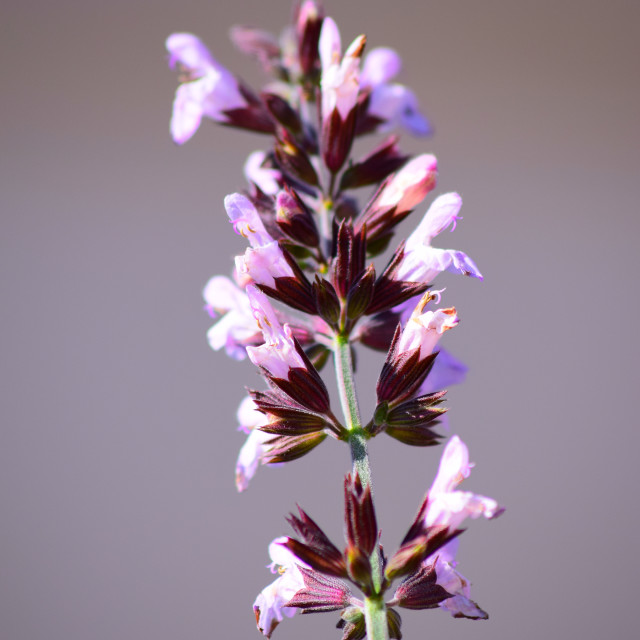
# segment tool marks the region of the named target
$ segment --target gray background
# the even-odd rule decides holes
[[[221,198],[245,185],[240,168],[248,152],[263,147],[265,138],[207,125],[182,149],[171,144],[167,129],[176,76],[166,68],[163,40],[171,31],[193,30],[207,42],[219,60],[255,84],[261,74],[228,44],[227,29],[232,23],[254,23],[275,31],[289,19],[289,1],[270,2],[5,0],[2,5],[1,254],[0,639],[5,640],[99,640],[257,638],[251,608],[254,596],[272,577],[265,568],[269,540],[288,531],[282,516],[299,501],[332,535],[341,540],[341,484],[348,453],[332,441],[308,457],[281,469],[262,469],[247,494],[236,495],[232,471],[242,436],[235,431],[235,411],[245,384],[260,384],[253,370],[208,350],[200,293],[210,274],[229,272],[232,256],[244,247],[225,220]],[[346,41],[365,31],[371,46],[390,45],[403,54],[406,78],[437,128],[435,139],[403,142],[408,150],[436,152],[440,163],[439,194],[456,188],[464,196],[463,221],[446,243],[472,255],[485,275],[485,283],[448,277],[445,302],[457,306],[463,322],[445,338],[447,346],[472,367],[467,383],[450,394],[452,429],[468,442],[477,467],[465,487],[498,498],[509,510],[496,522],[472,522],[461,543],[460,569],[473,583],[473,597],[492,614],[488,623],[453,620],[442,611],[403,613],[405,638],[635,638],[638,563],[637,420],[633,399],[638,391],[637,272],[639,131],[637,116],[640,6],[636,1],[375,1],[326,2]],[[441,450],[414,450],[380,437],[371,445],[378,508],[386,549],[393,551],[432,478]],[[333,615],[288,619],[275,638],[337,638]],[[365,412],[371,409],[373,384],[381,359],[371,355],[358,379]]]

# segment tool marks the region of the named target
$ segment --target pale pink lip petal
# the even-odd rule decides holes
[[[437,524],[446,526],[451,529],[457,529],[467,517],[475,519],[481,516],[490,519],[499,516],[504,510],[496,501],[491,498],[469,492],[456,491],[457,486],[465,479],[469,477],[473,464],[469,462],[468,448],[456,434],[450,439],[443,452],[438,471],[429,492],[429,502],[425,518],[428,527]]]
[[[253,282],[272,287],[275,285],[275,278],[280,277],[294,277],[294,274],[290,266],[287,262],[281,248],[276,240],[267,244],[246,249],[245,255],[236,257],[236,267],[240,275],[246,275],[250,277]]]
[[[172,69],[178,63],[189,69],[198,69],[203,70],[209,67],[213,67],[217,64],[206,47],[199,38],[192,34],[188,33],[174,33],[169,36],[166,41],[166,47],[170,54],[169,63]]]
[[[268,195],[275,195],[280,189],[280,182],[282,178],[281,172],[277,169],[267,168],[263,166],[266,156],[265,152],[261,151],[255,151],[249,155],[244,166],[244,170],[245,176],[249,182],[252,182],[258,186],[262,192]]]
[[[341,42],[339,30],[334,20],[327,16],[323,21],[320,35],[318,48],[323,72],[336,62],[341,57]]]
[[[241,307],[243,303],[248,302],[246,295],[231,279],[225,276],[213,276],[206,285],[203,291],[203,297],[206,303],[206,307],[212,317],[219,313],[223,313]]]
[[[200,125],[203,114],[202,104],[192,98],[190,88],[186,85],[180,85],[176,91],[170,123],[170,132],[173,139],[177,144],[182,144],[191,138]]]
[[[190,33],[174,33],[167,38],[166,45],[169,54],[169,67],[179,68],[181,85],[177,89],[174,101],[170,129],[172,137],[177,144],[182,144],[191,138],[200,125],[203,116],[222,122],[228,120],[224,112],[246,106],[246,101],[239,88],[238,83],[234,76],[214,59],[200,39]]]
[[[471,258],[462,251],[436,248],[430,245],[433,238],[451,226],[454,231],[457,221],[462,218],[458,215],[463,201],[457,193],[449,193],[436,198],[422,220],[406,241],[404,255],[396,273],[397,279],[415,282],[429,283],[440,273],[446,270],[450,272],[477,278],[482,280],[483,276]]]
[[[258,629],[266,638],[270,637],[276,626],[283,620],[283,616],[292,617],[299,609],[283,606],[291,600],[297,591],[304,588],[304,579],[297,565],[307,566],[281,544],[287,540],[286,536],[275,539],[269,546],[269,554],[272,561],[269,567],[273,573],[278,573],[279,577],[273,582],[262,590],[256,599],[253,606],[256,616]]]
[[[236,193],[225,196],[224,205],[229,218],[233,225],[236,232],[247,239],[252,247],[258,247],[273,243],[273,239],[266,230],[262,221],[254,205],[246,196]]]
[[[239,454],[236,465],[236,487],[239,492],[245,491],[248,487],[251,480],[255,474],[266,449],[265,442],[271,438],[272,436],[258,429],[253,429],[250,433],[245,443],[242,447]]]
[[[287,379],[291,368],[307,368],[296,349],[291,328],[286,324],[282,327],[272,306],[265,294],[253,285],[248,285],[247,290],[256,323],[262,332],[266,343],[257,347],[247,346],[247,353],[250,359],[256,366],[263,367],[275,378]]]
[[[452,225],[454,231],[456,222],[459,218],[458,214],[462,205],[462,198],[456,193],[447,193],[436,198],[431,205],[420,223],[408,239],[406,246],[407,250],[411,250],[416,246],[422,244],[429,245],[432,239]]]
[[[221,316],[209,330],[207,334],[207,338],[212,349],[217,350],[224,348],[229,356],[238,360],[246,358],[246,345],[259,333],[252,314],[247,295],[232,281],[228,278],[223,276],[213,276],[206,285],[203,294],[206,303],[205,308],[211,317]]]

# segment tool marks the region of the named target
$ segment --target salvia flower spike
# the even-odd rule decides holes
[[[246,434],[235,467],[237,491],[260,491],[258,467],[287,467],[330,438],[350,451],[352,465],[343,482],[345,544],[336,546],[304,509],[287,517],[295,535],[276,538],[268,548],[275,580],[259,593],[253,605],[258,631],[270,638],[279,623],[297,613],[333,612],[343,640],[402,638],[400,609],[443,609],[458,618],[485,619],[488,614],[471,599],[469,581],[458,571],[456,556],[464,522],[479,518],[493,519],[504,510],[494,499],[457,488],[471,471],[467,447],[457,435],[448,440],[433,482],[398,548],[388,557],[382,549],[380,519],[375,509],[368,442],[383,432],[405,445],[439,446],[448,428],[446,387],[463,381],[467,367],[439,345],[460,321],[454,306],[441,307],[441,293],[433,282],[442,271],[483,279],[476,264],[464,251],[434,247],[459,223],[462,200],[457,193],[436,194],[428,205],[422,204],[437,187],[438,161],[429,151],[412,157],[400,149],[399,131],[426,137],[433,128],[419,105],[418,94],[397,80],[403,64],[397,51],[383,46],[370,47],[362,34],[345,47],[336,21],[314,0],[296,2],[292,24],[279,37],[255,27],[232,27],[231,41],[269,76],[263,87],[252,88],[218,61],[194,33],[174,33],[166,40],[169,66],[179,72],[169,132],[179,146],[189,141],[206,121],[264,134],[244,164],[245,190],[227,195],[222,206],[235,233],[246,239],[246,248],[230,265],[231,275],[214,275],[204,287],[205,309],[214,321],[206,336],[211,348],[254,364],[262,382],[247,390],[237,413],[238,428]],[[371,416],[362,416],[355,387],[355,355],[362,346],[386,353],[376,385],[376,406]],[[342,415],[336,415],[324,377],[328,362],[333,363]],[[422,207],[411,234],[391,244],[400,222]],[[351,155],[355,140],[371,134],[386,134],[361,155]],[[321,478],[326,498],[338,495],[338,479]],[[388,248],[387,264],[375,261]]]

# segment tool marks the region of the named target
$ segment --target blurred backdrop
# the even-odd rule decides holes
[[[164,39],[173,31],[197,32],[223,64],[258,86],[261,73],[228,43],[230,24],[254,24],[276,31],[290,19],[290,1],[6,0],[2,5],[1,250],[0,637],[4,640],[98,640],[258,638],[251,607],[255,595],[273,578],[265,567],[270,539],[289,532],[283,517],[298,501],[338,542],[342,537],[341,482],[349,463],[347,451],[331,441],[300,462],[278,469],[260,469],[247,493],[237,495],[232,472],[243,435],[236,432],[235,411],[246,386],[258,383],[252,367],[209,351],[201,291],[210,275],[230,272],[232,256],[245,248],[225,219],[223,195],[245,187],[241,167],[248,153],[265,145],[262,137],[207,124],[181,149],[172,144],[167,129],[177,78],[166,65]],[[471,367],[467,383],[449,393],[451,429],[468,443],[476,467],[465,488],[500,499],[508,512],[495,522],[473,521],[461,542],[459,570],[473,582],[473,597],[491,616],[487,623],[452,619],[443,611],[403,612],[405,638],[508,639],[632,637],[636,617],[638,498],[637,466],[638,318],[637,256],[640,141],[638,79],[640,4],[630,1],[415,0],[326,0],[326,11],[338,21],[345,43],[364,31],[371,46],[396,47],[405,61],[402,78],[414,89],[437,131],[431,140],[402,140],[406,150],[435,152],[441,169],[437,194],[457,189],[464,197],[463,220],[447,243],[471,254],[486,277],[484,283],[445,276],[445,302],[456,306],[463,321],[444,344]],[[385,547],[395,549],[433,476],[441,450],[413,450],[382,436],[372,443],[374,481]],[[277,638],[339,638],[333,614],[288,619],[275,632]],[[380,357],[366,355],[358,379],[365,411],[370,410]]]

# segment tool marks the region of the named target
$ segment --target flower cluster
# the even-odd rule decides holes
[[[269,547],[273,567],[278,567],[279,577],[259,594],[254,604],[259,629],[269,637],[284,615],[291,616],[298,610],[304,613],[342,610],[341,625],[345,630],[344,638],[363,637],[358,634],[364,630],[363,601],[351,592],[354,585],[366,596],[388,594],[395,579],[402,579],[387,602],[387,619],[389,638],[400,638],[401,617],[392,607],[412,609],[442,608],[458,618],[485,619],[489,616],[470,598],[470,583],[456,568],[456,555],[461,525],[466,518],[496,518],[503,510],[494,499],[456,489],[474,465],[469,462],[468,449],[458,436],[453,436],[445,447],[436,477],[399,548],[390,558],[386,557],[380,544],[375,512],[369,488],[364,488],[358,475],[345,477],[345,530],[347,545],[343,552],[336,548],[316,523],[299,507],[299,516],[291,515],[288,521],[303,541],[288,537],[277,538]],[[373,563],[382,566],[382,579],[377,586]]]
[[[456,570],[455,553],[463,519],[496,516],[502,510],[489,498],[454,490],[470,469],[466,447],[456,435],[446,445],[437,477],[398,551],[388,559],[382,552],[370,481],[367,442],[382,433],[411,446],[436,446],[443,438],[445,387],[463,380],[467,368],[437,345],[444,333],[458,325],[457,309],[438,307],[442,291],[433,290],[433,280],[444,271],[483,279],[473,260],[462,251],[435,247],[436,237],[457,225],[462,202],[456,192],[436,196],[408,238],[391,247],[399,223],[414,212],[437,186],[438,162],[431,153],[411,157],[400,150],[397,129],[421,136],[432,133],[413,90],[395,81],[402,67],[398,53],[382,46],[366,53],[366,37],[360,34],[344,49],[338,26],[314,0],[305,0],[296,6],[293,23],[279,37],[252,27],[234,27],[230,34],[235,45],[258,62],[270,79],[256,92],[216,60],[196,35],[176,32],[166,40],[170,66],[180,72],[170,125],[171,136],[178,145],[187,142],[205,120],[265,134],[263,149],[253,152],[245,162],[246,190],[226,196],[223,206],[234,231],[248,241],[244,253],[236,257],[231,276],[215,275],[204,288],[205,309],[215,321],[207,335],[210,346],[238,360],[248,358],[262,375],[263,389],[250,389],[238,411],[239,428],[248,435],[235,466],[237,490],[246,490],[260,465],[278,466],[305,456],[329,436],[350,446],[354,468],[345,481],[346,548],[339,551],[304,510],[288,519],[299,538],[278,537],[269,548],[276,580],[261,592],[254,605],[259,630],[268,637],[283,618],[296,612],[339,611],[343,639],[400,637],[400,617],[395,608],[444,608],[457,617],[486,618],[486,614],[469,597],[469,582]],[[359,344],[387,354],[376,385],[377,405],[369,420],[361,421],[355,388],[353,353]],[[335,366],[343,418],[336,416],[321,371],[331,358]],[[355,139],[378,134],[387,135],[362,157],[351,156]],[[385,597],[395,579],[402,579],[389,600]],[[361,204],[358,197],[363,188],[371,191]],[[375,263],[388,250],[386,265]]]

